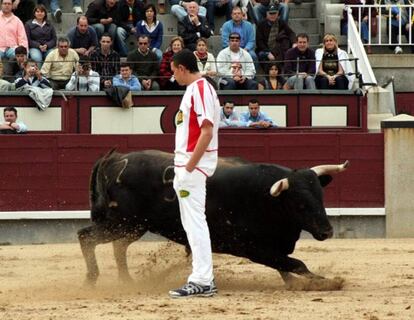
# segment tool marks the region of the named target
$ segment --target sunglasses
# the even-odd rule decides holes
[[[140,42],[137,44],[142,45],[148,45],[148,42]]]

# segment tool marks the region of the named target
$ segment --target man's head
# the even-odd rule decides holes
[[[223,109],[223,113],[227,116],[231,116],[229,115],[233,114],[234,110],[234,102],[229,100],[228,100],[224,102]]]
[[[273,22],[277,21],[279,14],[279,5],[277,4],[273,4],[271,5],[270,5],[267,11],[266,18],[268,20],[271,22]]]
[[[240,48],[240,44],[241,38],[240,34],[236,32],[231,32],[229,36],[229,46],[230,50],[234,52],[238,52]]]
[[[82,56],[79,61],[79,65],[81,70],[81,74],[84,75],[89,75],[91,69],[91,65],[90,60],[88,57]]]
[[[2,0],[1,7],[2,12],[7,15],[11,13],[12,11],[12,0]]]
[[[60,56],[65,57],[68,55],[70,42],[68,38],[64,37],[60,37],[58,40],[58,52]]]
[[[16,62],[20,65],[22,65],[27,59],[27,49],[23,46],[17,46],[15,50],[15,56]]]
[[[105,2],[107,7],[110,8],[114,7],[116,4],[117,0],[106,0],[106,2]]]
[[[15,107],[5,107],[3,111],[4,117],[5,122],[12,122],[12,123],[16,122],[17,118],[17,111]]]
[[[199,72],[196,58],[193,52],[187,49],[184,49],[179,52],[175,54],[171,63],[171,68],[174,73],[175,80],[181,85],[188,85],[188,74],[194,74]]]
[[[249,102],[248,106],[249,112],[252,117],[257,117],[260,111],[260,107],[259,103],[257,99],[251,99]]]
[[[38,71],[38,67],[35,61],[31,60],[26,60],[28,61],[24,62],[24,70],[25,74],[31,77],[35,76],[37,71]]]
[[[78,29],[79,33],[84,34],[87,32],[89,24],[88,25],[88,20],[86,16],[79,16],[77,19],[77,31]]]
[[[231,16],[234,23],[235,22],[237,24],[241,22],[243,19],[243,13],[241,8],[237,6],[236,6],[234,7],[233,7]]]
[[[197,3],[198,2],[192,1],[190,2],[189,2],[186,9],[188,14],[188,15],[193,16],[198,15],[199,9],[199,7]]]
[[[146,35],[140,35],[138,38],[137,43],[138,41],[138,47],[141,52],[145,53],[149,51],[149,47],[150,43],[149,37]]]
[[[296,36],[296,41],[298,50],[302,52],[305,52],[309,46],[309,36],[305,33],[301,33]]]
[[[132,72],[131,66],[127,63],[121,63],[120,67],[120,71],[121,77],[125,80],[129,80],[127,79],[131,78]]]
[[[105,52],[110,50],[112,45],[112,36],[108,33],[104,33],[101,37],[100,42],[101,50],[105,51]]]

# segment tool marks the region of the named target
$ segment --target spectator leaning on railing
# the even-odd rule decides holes
[[[260,111],[260,105],[258,99],[250,99],[248,106],[248,111],[242,113],[240,117],[240,121],[244,124],[245,127],[260,128],[265,128],[276,127],[271,118],[265,113]]]
[[[19,133],[23,133],[27,132],[27,127],[22,121],[18,120],[17,119],[17,109],[14,107],[5,107],[3,110],[4,122],[0,124],[0,133],[10,134]]]
[[[231,127],[242,127],[245,125],[244,124],[240,122],[240,118],[238,113],[234,109],[234,102],[229,100],[226,100],[223,105],[223,106],[220,111],[220,121],[219,126],[220,128]]]
[[[141,91],[141,85],[138,79],[135,75],[132,74],[132,70],[129,64],[127,63],[121,63],[120,68],[120,73],[119,75],[115,75],[113,79],[113,86],[115,87],[120,86],[128,88],[131,91]]]
[[[266,75],[258,84],[258,89],[261,90],[280,90],[284,89],[284,85],[286,81],[280,74],[282,73],[281,70],[282,70],[280,66],[277,62],[272,62],[268,64],[267,64],[265,68],[267,74]]]

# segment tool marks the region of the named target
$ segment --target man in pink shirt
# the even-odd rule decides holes
[[[12,0],[2,0],[1,4],[0,21],[0,28],[2,35],[0,38],[0,58],[6,57],[10,59],[15,57],[15,48],[19,46],[23,46],[28,48],[28,42],[24,26],[21,20],[13,14],[12,9]]]

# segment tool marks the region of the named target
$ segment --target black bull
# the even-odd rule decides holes
[[[278,270],[286,283],[293,278],[291,272],[310,278],[318,277],[310,272],[303,262],[287,256],[292,253],[302,230],[308,231],[316,240],[325,240],[334,234],[325,212],[322,187],[326,186],[332,179],[329,174],[345,170],[348,161],[341,165],[325,165],[307,169],[295,170],[272,164],[257,164],[234,158],[221,158],[215,174],[207,180],[207,195],[206,214],[211,236],[212,248],[215,253],[225,253],[247,258],[254,262],[262,264]],[[87,283],[92,285],[96,283],[99,273],[95,252],[96,245],[113,241],[115,258],[120,278],[127,281],[131,279],[128,271],[126,253],[128,245],[140,238],[147,231],[159,234],[178,243],[187,245],[186,235],[181,225],[178,203],[172,186],[173,174],[173,154],[156,151],[144,151],[125,154],[111,152],[96,162],[90,180],[91,226],[81,229],[78,233],[81,247],[87,266]]]

